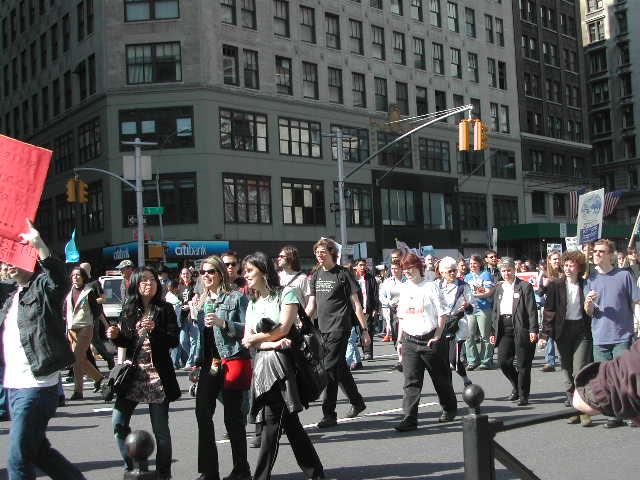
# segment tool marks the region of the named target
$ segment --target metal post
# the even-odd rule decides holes
[[[135,172],[136,198],[137,230],[138,238],[137,242],[138,246],[138,266],[140,267],[145,265],[144,243],[144,228],[143,205],[143,189],[142,182],[141,159],[141,151],[140,138],[136,138],[134,141],[134,152]]]
[[[163,217],[163,213],[158,214],[160,232],[160,236],[163,255],[163,265],[166,264],[166,253],[164,245],[164,238]],[[159,184],[159,173],[160,172],[156,171],[156,188],[157,204],[159,208],[161,206],[161,202]]]
[[[464,480],[495,480],[495,470],[493,448],[494,431],[489,424],[489,416],[480,413],[480,406],[484,399],[484,391],[479,385],[474,384],[464,388],[463,399],[469,407],[469,414],[463,418],[463,442],[464,464]]]
[[[344,192],[344,163],[343,140],[342,130],[338,127],[336,130],[337,156],[338,172],[338,188],[339,206],[340,228],[340,232],[342,248],[346,248],[348,244],[346,217],[346,210]]]

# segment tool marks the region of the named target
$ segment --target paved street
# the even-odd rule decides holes
[[[337,428],[319,431],[313,424],[320,419],[320,408],[316,403],[301,416],[324,464],[328,476],[351,480],[380,479],[463,478],[462,436],[460,422],[443,425],[436,423],[440,412],[430,381],[426,380],[422,399],[419,430],[406,434],[399,434],[392,428],[400,419],[402,374],[390,370],[393,350],[391,344],[383,344],[377,338],[375,348],[378,358],[356,373],[356,380],[368,404],[362,417],[341,422]],[[625,427],[610,431],[603,428],[603,417],[597,417],[593,427],[587,429],[559,421],[499,434],[497,440],[543,479],[596,479],[627,478],[637,471],[636,457],[639,430]],[[122,468],[110,427],[110,412],[98,410],[108,406],[89,393],[89,400],[73,403],[58,410],[58,416],[50,422],[49,437],[53,445],[79,466],[88,479],[113,480],[122,478]],[[486,397],[483,410],[497,417],[513,417],[562,409],[561,373],[540,373],[542,358],[539,350],[533,372],[531,405],[519,408],[503,400],[510,389],[500,371],[470,372],[471,379],[485,389]],[[184,397],[172,404],[170,419],[175,462],[173,468],[174,478],[180,480],[196,478],[196,425],[194,413],[195,400],[189,396],[187,373],[179,372]],[[274,480],[303,479],[284,436],[273,476]],[[222,477],[230,472],[231,455],[228,443],[222,440],[219,444]],[[139,407],[132,421],[132,428],[151,430],[148,413],[143,407]],[[0,465],[5,465],[9,423],[0,423]],[[221,438],[224,431],[220,404],[216,414],[216,437]],[[501,467],[497,479],[517,478]],[[454,374],[454,386],[457,392],[462,391],[462,381]],[[249,462],[254,466],[257,451],[249,448]],[[6,470],[0,469],[0,479],[7,479]],[[339,416],[347,407],[343,402],[339,407]],[[70,393],[71,385],[65,387]]]

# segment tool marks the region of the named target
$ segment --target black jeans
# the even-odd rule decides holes
[[[367,356],[373,357],[373,339],[375,331],[375,317],[370,313],[366,313],[365,316],[367,326],[371,341],[368,345],[362,345],[363,353]]]
[[[419,338],[403,333],[402,342],[402,362],[404,378],[403,397],[403,411],[405,420],[416,423],[419,403],[424,379],[424,371],[427,370],[431,378],[441,406],[444,411],[455,415],[457,411],[457,402],[451,381],[451,374],[448,363],[448,343],[443,340],[437,342],[431,347],[427,346],[427,342],[435,333],[435,331]]]
[[[324,364],[328,377],[328,383],[324,393],[322,408],[324,417],[331,417],[336,418],[337,389],[339,385],[352,405],[359,406],[363,405],[364,401],[358,390],[345,358],[347,345],[349,336],[349,333],[340,330],[321,334],[325,351]]]
[[[213,420],[218,395],[222,392],[222,399],[224,407],[224,423],[230,439],[233,461],[233,473],[240,474],[250,473],[250,469],[247,459],[246,429],[242,407],[244,391],[223,389],[224,375],[213,376],[208,372],[201,372],[199,378],[196,399],[196,416],[198,427],[198,471],[206,476],[208,480],[219,480],[219,467]]]
[[[398,326],[399,322],[397,314],[397,308],[390,308],[390,318],[391,334],[394,346],[397,344],[398,336]]]
[[[534,357],[536,344],[529,341],[529,332],[522,332],[517,336],[513,330],[509,330],[501,338],[498,347],[498,354],[497,358],[500,369],[512,385],[512,393],[517,393],[522,398],[528,398],[530,391],[532,362]]]
[[[301,424],[297,413],[290,413],[285,406],[279,391],[273,390],[265,395],[264,419],[262,423],[261,436],[261,445],[253,478],[255,480],[270,480],[271,472],[277,458],[280,437],[283,431],[286,433],[297,462],[306,477],[310,479],[318,479],[323,478],[323,466],[311,441]]]

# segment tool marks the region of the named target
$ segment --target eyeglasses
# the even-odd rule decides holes
[[[276,257],[278,258],[286,258],[286,255],[281,254]]]
[[[239,263],[237,262],[227,262],[229,263],[225,263],[223,264],[227,267],[232,266],[230,267],[234,267]]]
[[[216,269],[211,269],[207,270],[201,270],[199,271],[200,275],[210,274],[209,275],[219,274],[218,270]]]

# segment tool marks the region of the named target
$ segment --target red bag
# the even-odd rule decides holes
[[[251,359],[243,359],[227,360],[223,359],[222,364],[226,366],[226,373],[224,381],[224,388],[231,390],[249,390],[251,385],[252,373],[252,363]]]

